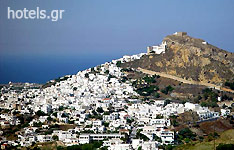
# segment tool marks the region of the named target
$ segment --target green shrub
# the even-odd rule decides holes
[[[225,82],[225,86],[227,86],[231,89],[234,90],[234,82],[227,82],[229,81]]]
[[[88,78],[89,78],[89,74],[87,73],[85,73],[85,77]]]
[[[216,150],[233,150],[234,148],[234,144],[224,144],[220,143],[216,148]]]
[[[121,66],[121,61],[117,61],[116,66],[119,67]]]

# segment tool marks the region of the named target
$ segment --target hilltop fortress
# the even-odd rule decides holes
[[[147,49],[147,54],[158,54],[165,53],[165,51],[167,47],[167,43],[168,42],[164,41],[159,45],[155,46],[148,46]],[[172,35],[180,36],[184,36],[187,35],[187,32],[176,32]]]

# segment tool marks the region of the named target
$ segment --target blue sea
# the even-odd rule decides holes
[[[45,83],[50,80],[70,74],[75,74],[79,71],[92,67],[96,66],[109,61],[120,58],[123,55],[119,54],[110,54],[110,53],[106,55],[102,54],[95,54],[86,54],[78,55],[80,54],[72,55],[56,55],[51,54],[47,56],[43,55],[45,56],[18,55],[0,56],[0,84],[4,84],[10,82],[8,81],[15,82],[19,82],[40,83]]]

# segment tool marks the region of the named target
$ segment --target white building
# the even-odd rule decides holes
[[[158,54],[165,53],[165,52],[167,45],[166,41],[163,41],[160,45],[156,46],[148,46],[147,49],[147,54],[152,54],[153,53]]]
[[[156,141],[145,141],[147,142],[143,142],[142,146],[142,150],[158,150],[158,142]]]
[[[90,135],[88,134],[81,134],[79,137],[79,143],[81,144],[85,144],[90,142]]]
[[[173,144],[174,142],[174,132],[172,131],[162,131],[161,136],[162,143],[167,145],[168,144]]]

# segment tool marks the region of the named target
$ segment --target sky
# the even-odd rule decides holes
[[[141,0],[42,0],[0,0],[0,83],[17,82],[27,82],[42,83],[69,74],[75,74],[79,71],[122,57],[124,55],[128,55],[146,52],[146,47],[150,45],[155,45],[160,44],[164,37],[177,31],[186,31],[190,36],[203,39],[207,41],[211,44],[234,53],[234,0]],[[7,19],[7,12],[8,6],[13,10],[22,10],[26,8],[30,10],[36,10],[37,7],[48,11],[53,10],[65,10],[62,19],[55,22],[47,19]]]

